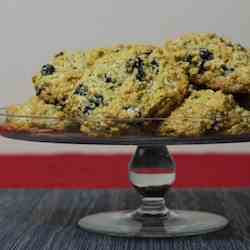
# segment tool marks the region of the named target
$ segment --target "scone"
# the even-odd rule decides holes
[[[10,106],[7,110],[7,125],[13,128],[22,130],[37,129],[37,128],[42,129],[61,130],[65,130],[71,128],[76,128],[80,126],[76,122],[70,121],[65,119],[65,114],[57,107],[53,105],[49,104],[45,104],[42,100],[37,97],[33,97],[21,105]]]
[[[233,110],[229,112],[227,120],[225,122],[225,127],[221,133],[223,134],[230,135],[238,135],[249,134],[250,132],[250,111],[247,110],[237,105]]]
[[[250,93],[250,56],[249,49],[244,48],[242,45],[236,43],[212,33],[189,33],[175,40],[167,41],[165,48],[166,48],[167,52],[173,56],[174,60],[177,60],[186,70],[191,82],[195,84],[202,85],[215,90],[221,90],[226,93]]]
[[[201,90],[199,91],[194,91],[184,102],[180,107],[173,111],[169,117],[163,122],[160,128],[160,134],[164,136],[198,136],[208,134],[212,132],[220,131],[225,128],[225,122],[227,121],[228,113],[234,109],[236,105],[232,95],[228,95],[224,94],[220,91],[206,90]]]
[[[119,135],[126,130],[134,127],[141,119],[151,117],[160,117],[168,115],[175,107],[181,103],[187,93],[188,85],[188,79],[183,69],[169,62],[164,49],[156,47],[144,45],[128,45],[124,46],[118,46],[112,49],[112,52],[98,60],[89,72],[84,75],[74,93],[69,99],[65,109],[67,113],[80,121],[82,125],[81,130],[84,133],[95,136],[114,135]]]
[[[86,69],[92,65],[96,60],[104,55],[106,51],[106,49],[99,48],[101,49],[96,49],[90,50],[86,52],[80,52],[82,51],[72,53],[65,51],[56,54],[50,63],[43,66],[38,74],[32,77],[34,87],[37,95],[38,96],[47,103],[64,107],[67,100],[74,90],[78,82],[82,77]]]

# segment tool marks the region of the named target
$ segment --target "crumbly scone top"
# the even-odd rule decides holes
[[[215,90],[221,90],[228,93],[246,92],[250,92],[250,54],[248,49],[237,43],[234,43],[230,40],[217,35],[213,33],[188,33],[175,40],[167,41],[165,47],[169,54],[171,54],[187,71],[190,81],[196,84],[206,85],[206,86]]]

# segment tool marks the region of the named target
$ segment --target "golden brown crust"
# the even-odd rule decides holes
[[[41,71],[33,77],[33,83],[38,96],[21,105],[8,108],[7,129],[38,133],[42,131],[63,131],[69,127],[76,126],[76,122],[68,122],[67,118],[77,120],[81,125],[81,132],[91,136],[106,136],[135,135],[139,133],[152,133],[158,123],[144,119],[151,118],[166,118],[157,132],[164,136],[196,136],[217,133],[236,135],[250,132],[250,112],[239,106],[228,93],[250,93],[250,50],[217,35],[212,33],[190,33],[176,40],[167,42],[165,49],[150,45],[136,44],[122,44],[107,48],[93,49],[85,52],[81,51],[72,53],[66,51],[56,54],[49,64],[44,66]],[[210,88],[210,89],[196,91],[201,88]],[[51,120],[45,117],[51,117],[56,118]],[[195,86],[195,90],[190,86]]]
[[[249,134],[250,132],[250,111],[247,110],[237,105],[233,110],[229,112],[227,119],[225,122],[225,126],[221,133],[223,134],[230,135],[238,135]]]
[[[33,97],[21,105],[13,105],[7,109],[7,126],[13,129],[16,129],[24,131],[36,131],[36,129],[42,130],[57,130],[62,131],[68,128],[77,126],[76,122],[71,121],[67,120],[64,113],[57,107],[53,105],[49,104],[45,104],[42,100],[37,97]]]
[[[213,33],[189,33],[177,39],[167,42],[165,47],[168,52],[176,60],[186,69],[190,79],[194,84],[205,85],[209,88],[216,90],[221,90],[226,93],[239,93],[250,92],[250,55],[249,50],[240,45],[229,40],[230,39],[223,38]]]
[[[85,70],[89,68],[100,58],[110,51],[111,49],[99,48],[97,49],[93,49],[85,52],[83,51],[79,51],[72,53],[65,51],[56,54],[48,64],[43,66],[40,72],[33,76],[32,80],[37,96],[38,96],[47,103],[51,104],[64,106],[67,100],[74,90],[79,80],[84,76]],[[43,69],[47,67],[52,67],[52,71]]]
[[[198,136],[207,134],[209,132],[215,132],[221,130],[225,127],[225,120],[229,112],[234,109],[235,103],[232,96],[226,95],[219,91],[216,92],[212,90],[202,90],[193,92],[190,97],[187,98],[181,106],[171,113],[171,114],[161,126],[159,131],[161,135],[180,136]]]
[[[101,58],[81,80],[78,87],[67,103],[65,111],[82,122],[81,131],[90,135],[105,134],[116,135],[127,129],[133,129],[133,119],[152,117],[165,117],[177,106],[182,102],[187,92],[188,86],[188,80],[184,70],[173,63],[168,61],[164,49],[151,46],[142,45],[130,46],[119,46],[119,49],[108,55]],[[131,122],[122,124],[114,120],[123,120],[128,118]]]

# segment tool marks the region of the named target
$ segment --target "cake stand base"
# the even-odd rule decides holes
[[[129,211],[111,212],[101,213],[85,217],[79,221],[79,226],[88,231],[114,236],[127,237],[161,238],[176,237],[198,235],[216,231],[222,229],[228,224],[228,220],[221,216],[214,214],[202,212],[177,210],[169,212],[167,216],[160,218],[145,218],[141,220],[134,218],[134,213]]]
[[[218,215],[204,212],[175,210],[169,210],[165,203],[165,196],[174,182],[176,177],[176,166],[165,145],[144,145],[138,147],[132,160],[129,165],[129,179],[133,186],[142,197],[142,205],[136,211],[125,211],[101,213],[85,217],[79,221],[79,226],[84,229],[89,231],[106,234],[114,236],[159,238],[160,237],[174,237],[198,235],[219,230],[225,227],[228,223],[227,219]]]

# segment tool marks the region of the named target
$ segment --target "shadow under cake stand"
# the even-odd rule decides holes
[[[165,196],[174,182],[176,177],[176,167],[175,163],[171,157],[166,145],[201,144],[244,142],[250,141],[250,135],[234,136],[211,136],[191,138],[158,137],[136,136],[132,136],[112,138],[95,138],[87,137],[80,133],[71,133],[67,132],[61,133],[39,132],[16,132],[6,131],[1,133],[3,136],[14,139],[39,142],[79,144],[118,145],[136,145],[137,147],[135,154],[129,164],[129,179],[133,186],[142,197],[142,204],[137,210],[133,211],[126,210],[122,211],[101,213],[90,215],[81,219],[78,224],[83,230],[115,236],[128,237],[147,237],[151,238],[170,237],[175,237],[197,235],[213,232],[221,229],[228,225],[229,221],[221,215],[211,213],[196,211],[174,210],[167,208],[165,201]]]

